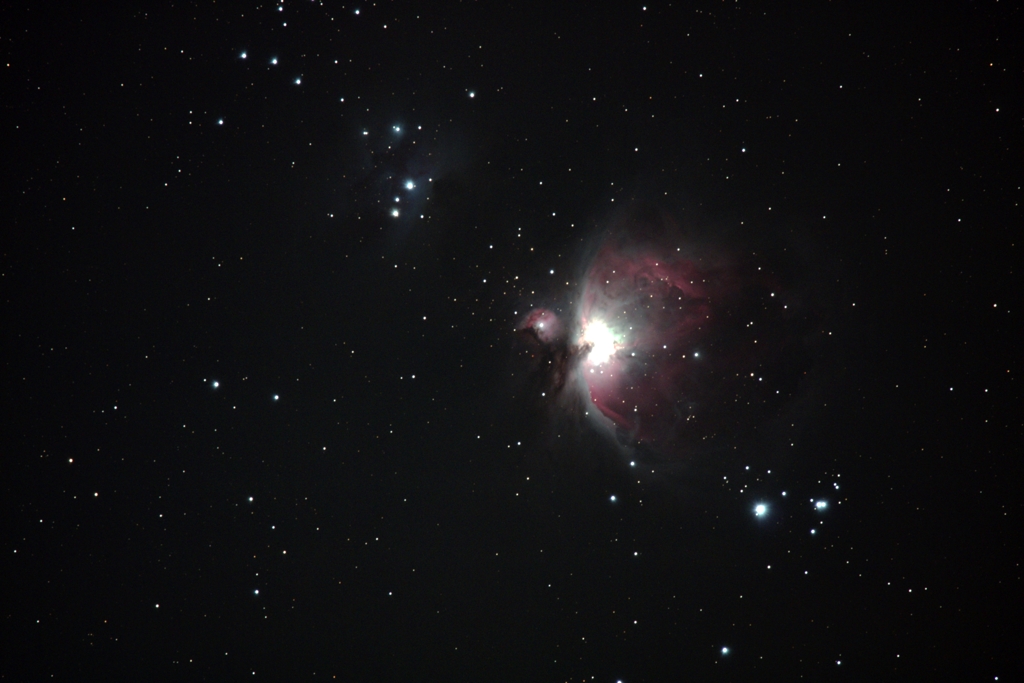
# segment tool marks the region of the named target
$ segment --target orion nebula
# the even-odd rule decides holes
[[[702,333],[711,326],[711,275],[701,270],[698,263],[679,255],[663,254],[649,248],[629,249],[615,241],[601,248],[587,272],[578,315],[579,334],[576,344],[582,359],[579,368],[592,404],[621,432],[636,440],[663,440],[676,424],[690,419],[690,404]]]
[[[814,321],[799,303],[802,299],[782,282],[771,259],[753,253],[735,253],[685,234],[669,218],[628,219],[602,239],[588,260],[571,305],[564,306],[561,317],[549,308],[532,310],[520,323],[519,329],[530,338],[543,380],[542,393],[558,411],[581,409],[591,426],[607,433],[621,446],[676,459],[735,443],[735,437],[762,427],[781,414],[797,393],[811,359],[806,343],[806,330]]]

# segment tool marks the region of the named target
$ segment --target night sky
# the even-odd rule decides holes
[[[0,8],[2,151],[0,271],[3,406],[0,677],[9,680],[685,681],[722,680],[1013,680],[1020,670],[1024,498],[1019,324],[1024,76],[1017,4],[991,1],[873,10],[863,3],[638,2],[517,5],[486,3],[287,3],[89,3],[70,10],[33,4]]]

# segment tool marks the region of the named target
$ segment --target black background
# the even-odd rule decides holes
[[[187,680],[624,680],[1007,680],[1018,667],[1021,545],[1018,259],[1021,219],[1022,67],[1014,2],[871,8],[859,3],[728,3],[520,6],[492,3],[188,4],[2,8],[2,384],[2,675],[10,680],[179,678]],[[824,341],[814,347],[815,380],[789,408],[794,429],[668,477],[634,477],[624,455],[590,428],[574,428],[524,395],[522,354],[512,330],[532,306],[563,304],[579,287],[588,252],[620,207],[651,202],[721,250],[778,270],[818,307]],[[766,518],[753,517],[754,499],[771,501]]]

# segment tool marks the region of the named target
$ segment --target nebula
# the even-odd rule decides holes
[[[787,401],[792,401],[811,359],[806,342],[815,319],[799,306],[800,297],[783,285],[768,261],[741,258],[720,246],[713,248],[677,229],[668,219],[629,220],[626,227],[607,234],[587,261],[571,306],[564,307],[561,318],[549,309],[534,309],[521,321],[518,328],[530,338],[538,370],[547,373],[542,392],[557,410],[581,412],[622,446],[676,459],[719,447],[781,415]]]
[[[672,426],[687,417],[686,399],[694,364],[698,362],[700,337],[711,318],[708,276],[693,261],[677,256],[656,253],[648,248],[624,249],[620,243],[614,241],[600,249],[587,272],[579,312],[580,333],[577,344],[583,359],[579,368],[594,406],[618,428],[640,440],[663,439]]]
[[[550,344],[561,338],[563,335],[562,323],[553,311],[541,308],[530,312],[520,328],[534,333],[539,341]]]

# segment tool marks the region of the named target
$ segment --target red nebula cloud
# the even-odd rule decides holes
[[[615,352],[601,364],[584,361],[581,367],[594,405],[618,427],[629,432],[635,439],[660,441],[669,436],[686,417],[685,406],[680,405],[692,380],[695,347],[711,324],[710,278],[694,261],[673,255],[660,255],[652,251],[624,250],[612,242],[600,250],[588,271],[580,315],[582,328],[593,323],[608,327],[615,339]]]
[[[520,327],[521,330],[529,330],[533,332],[539,340],[545,343],[550,343],[560,338],[563,332],[563,328],[561,322],[555,313],[549,309],[539,308],[531,311],[526,318]]]

